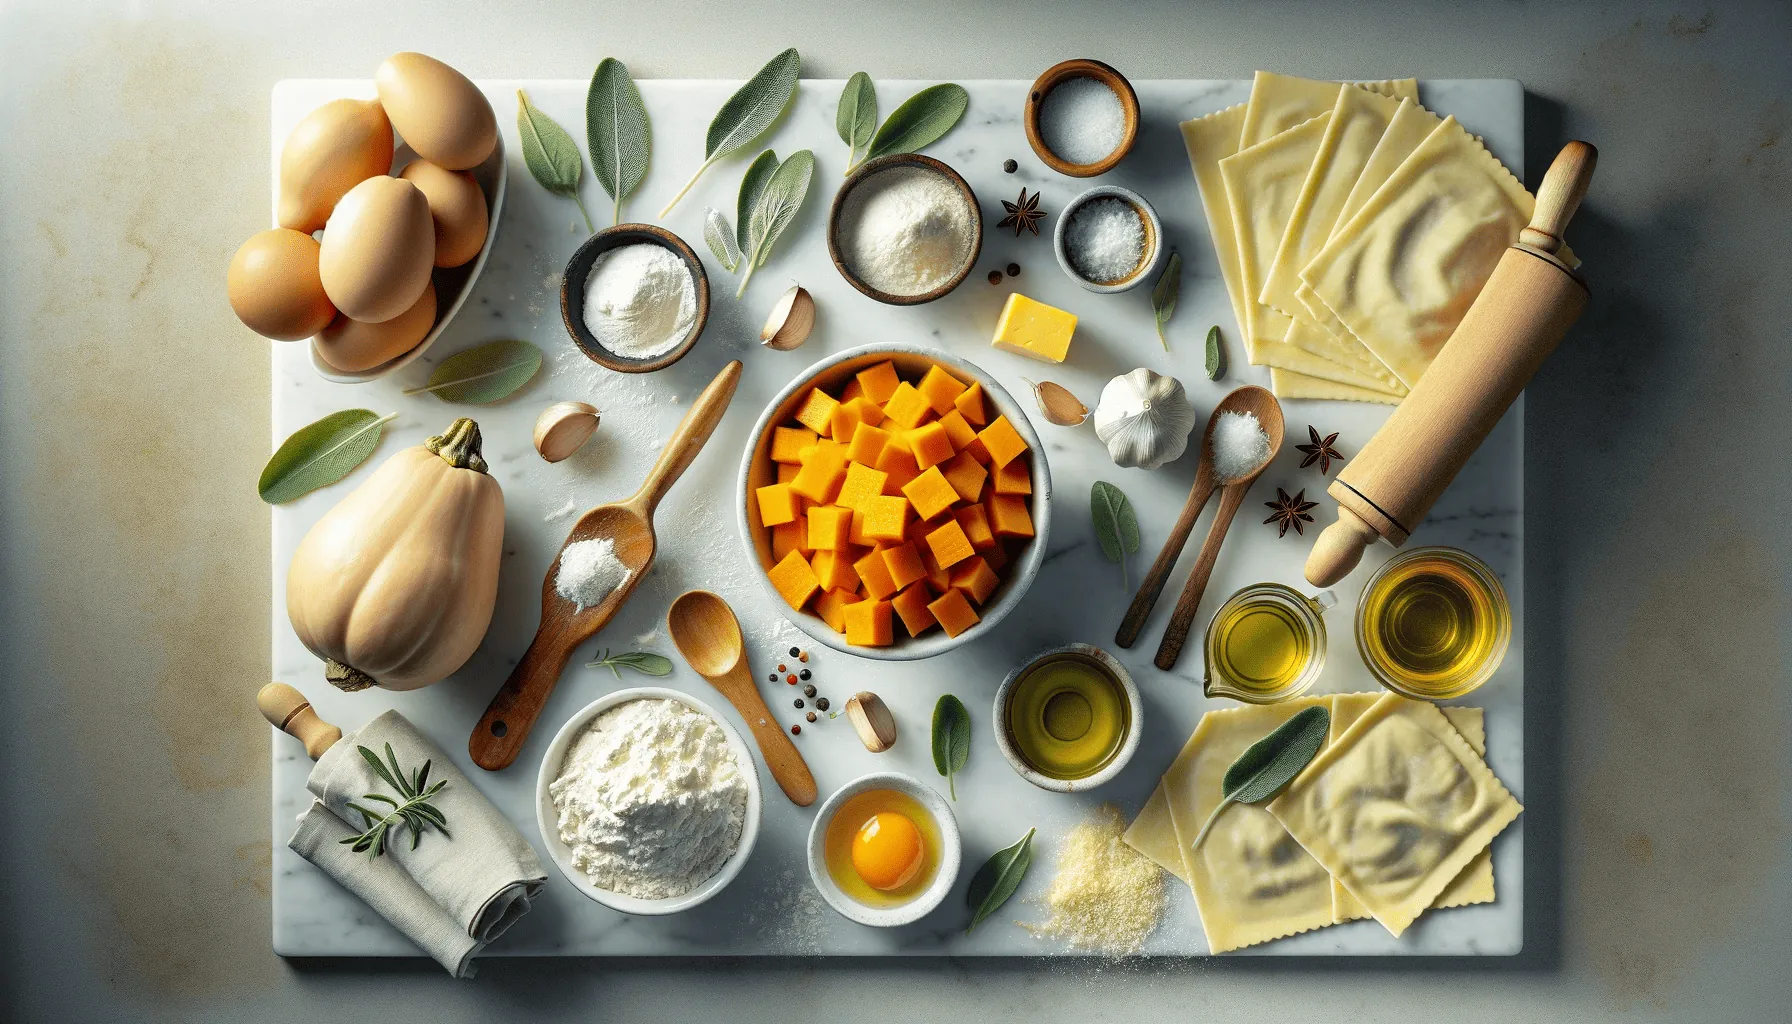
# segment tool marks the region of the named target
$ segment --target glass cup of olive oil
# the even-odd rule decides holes
[[[1230,697],[1250,704],[1273,704],[1299,696],[1313,685],[1325,665],[1327,638],[1323,615],[1337,600],[1329,590],[1310,597],[1279,583],[1260,583],[1242,588],[1227,599],[1209,621],[1204,646],[1206,677],[1202,688],[1208,697]]]
[[[1426,546],[1400,554],[1383,565],[1366,584],[1356,611],[1356,640],[1365,664],[1387,689],[1416,700],[1440,700],[1459,697],[1476,689],[1491,677],[1502,661],[1511,639],[1511,615],[1507,594],[1488,565],[1459,549]]]

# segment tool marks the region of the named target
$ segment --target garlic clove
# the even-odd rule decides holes
[[[885,704],[876,694],[869,692],[860,692],[848,700],[843,711],[867,749],[874,753],[883,752],[893,746],[897,738],[897,733],[895,720]]]
[[[813,328],[815,320],[815,306],[811,294],[799,285],[794,285],[775,302],[761,331],[760,340],[763,345],[774,350],[784,351],[796,349],[806,341]]]
[[[599,425],[600,416],[597,409],[586,403],[574,401],[563,401],[551,405],[542,411],[536,422],[533,437],[534,446],[543,459],[551,463],[556,463],[569,457],[587,442]]]
[[[1065,426],[1080,426],[1088,418],[1089,410],[1067,388],[1050,381],[1035,382],[1023,377],[1033,388],[1037,404],[1045,418],[1054,425]]]

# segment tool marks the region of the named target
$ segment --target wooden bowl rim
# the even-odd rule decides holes
[[[896,153],[867,160],[854,170],[837,190],[830,207],[826,232],[826,240],[829,256],[838,273],[857,290],[881,303],[899,306],[919,305],[936,300],[950,293],[967,279],[980,258],[984,231],[983,217],[978,199],[968,182],[951,166],[935,158],[915,153]],[[838,242],[839,228],[846,196],[868,177],[899,166],[921,167],[940,174],[955,185],[970,207],[973,227],[969,258],[954,277],[931,291],[914,295],[899,295],[874,288],[856,276],[845,261]]]
[[[1136,92],[1125,76],[1111,65],[1090,58],[1078,58],[1061,62],[1047,69],[1030,85],[1023,111],[1023,126],[1028,142],[1035,153],[1051,170],[1073,177],[1094,177],[1113,169],[1130,152],[1136,141],[1140,123],[1140,108]],[[1039,131],[1039,107],[1052,88],[1075,76],[1093,78],[1113,89],[1120,99],[1123,113],[1123,136],[1117,147],[1103,159],[1089,164],[1076,164],[1063,160],[1049,149]]]
[[[677,362],[691,350],[705,329],[710,310],[710,289],[705,268],[695,252],[681,237],[663,227],[642,223],[623,223],[600,230],[583,242],[568,261],[562,276],[560,295],[563,323],[578,349],[589,359],[609,369],[626,373],[642,373],[660,370]],[[606,251],[637,242],[657,244],[679,255],[692,275],[696,289],[696,320],[687,338],[669,352],[648,360],[632,359],[610,352],[599,343],[583,322],[582,311],[585,285],[597,257]]]

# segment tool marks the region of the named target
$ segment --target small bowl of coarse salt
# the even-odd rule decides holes
[[[1096,186],[1070,200],[1061,213],[1053,234],[1054,253],[1063,272],[1084,288],[1097,293],[1117,293],[1129,290],[1146,279],[1159,262],[1163,248],[1162,224],[1151,205],[1140,194],[1117,185]]]
[[[1126,78],[1110,65],[1087,58],[1063,61],[1041,73],[1029,90],[1023,112],[1023,128],[1034,153],[1052,170],[1073,177],[1092,177],[1110,171],[1130,152],[1137,138],[1141,113],[1136,93]]]
[[[736,729],[712,705],[680,691],[663,687],[636,687],[611,692],[575,713],[549,743],[537,778],[537,818],[543,845],[562,875],[587,897],[616,911],[639,916],[662,916],[688,910],[712,898],[737,877],[755,847],[762,810],[762,792],[753,755]]]
[[[707,323],[711,291],[700,259],[681,237],[654,224],[619,224],[596,233],[579,247],[566,265],[561,284],[561,309],[566,328],[580,350],[597,364],[623,373],[651,372],[670,366],[691,350]]]
[[[966,279],[980,254],[984,226],[977,198],[966,181],[948,165],[932,157],[904,153],[867,160],[845,180],[832,202],[827,229],[828,252],[839,273],[860,292],[878,301],[893,305],[918,305],[945,296]]]

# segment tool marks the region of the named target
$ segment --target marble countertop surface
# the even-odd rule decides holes
[[[907,1019],[959,1014],[1058,1021],[1232,1019],[1278,1014],[1338,1020],[1752,1021],[1778,1019],[1791,996],[1792,692],[1784,627],[1792,607],[1792,546],[1776,521],[1792,490],[1777,443],[1792,390],[1792,264],[1791,69],[1783,59],[1792,13],[1778,2],[1467,5],[1378,0],[1354,4],[1020,4],[931,0],[886,7],[706,0],[652,7],[612,3],[207,4],[191,0],[15,1],[0,14],[0,331],[0,612],[8,673],[0,701],[11,727],[0,784],[10,826],[0,832],[0,1019],[143,1021],[342,1019],[833,1019],[850,1003]],[[455,983],[421,960],[285,960],[271,954],[268,736],[250,701],[271,670],[269,517],[251,487],[270,445],[270,347],[237,325],[223,301],[222,270],[240,239],[265,224],[270,89],[285,77],[363,78],[394,49],[431,51],[481,79],[580,79],[609,54],[643,78],[740,78],[785,45],[800,46],[809,78],[1028,78],[1062,57],[1098,56],[1137,79],[1242,78],[1258,67],[1323,77],[1515,78],[1525,86],[1525,136],[1533,156],[1578,136],[1600,145],[1602,167],[1570,235],[1594,289],[1589,311],[1527,392],[1525,412],[1525,820],[1523,952],[1500,958],[983,959],[492,959],[472,983]]]

